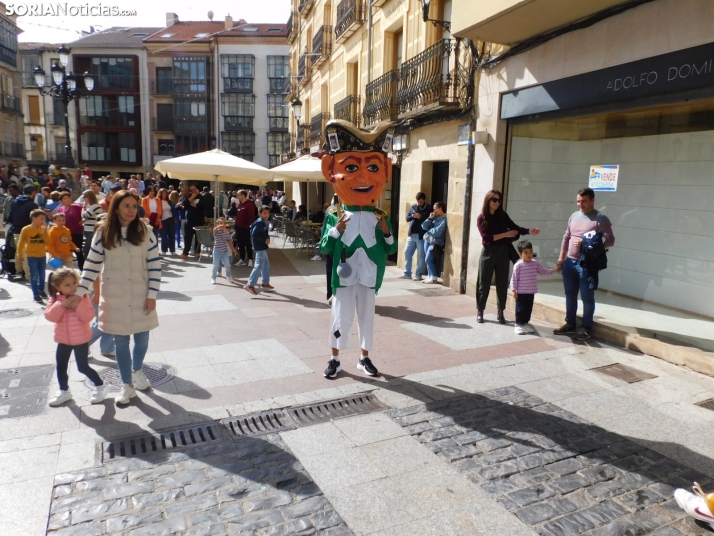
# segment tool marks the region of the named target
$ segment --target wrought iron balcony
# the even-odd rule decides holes
[[[22,110],[21,104],[21,100],[17,97],[7,94],[3,93],[1,102],[2,110],[23,115]],[[21,158],[24,158],[24,152]]]
[[[152,80],[150,89],[152,95],[171,95],[173,92],[173,79],[159,79],[157,80]]]
[[[337,42],[343,42],[349,38],[357,29],[364,20],[364,9],[363,0],[342,0],[337,7],[337,24],[335,28],[336,38]]]
[[[301,16],[304,17],[308,15],[312,8],[314,3],[314,0],[300,0],[298,8],[298,10]]]
[[[16,158],[25,159],[26,157],[26,152],[22,143],[4,142],[4,150],[3,152],[4,156],[8,156]]]
[[[306,84],[309,80],[311,73],[311,61],[309,55],[304,54],[300,56],[298,63],[298,81],[300,86]]]
[[[472,67],[474,59],[471,49],[466,40],[460,39],[442,39],[413,58],[404,62],[401,67],[397,95],[397,108],[399,119],[421,114],[428,111],[451,108],[464,110],[471,106],[473,95]]]
[[[324,141],[324,129],[326,124],[330,118],[330,114],[327,112],[323,112],[312,117],[310,124],[310,128],[309,141],[310,147],[321,146]]]
[[[312,60],[314,68],[318,68],[327,61],[332,51],[332,26],[323,25],[318,30],[313,38],[312,47]],[[315,56],[315,54],[319,54],[319,56]]]
[[[397,108],[396,103],[399,78],[399,72],[393,69],[366,85],[366,93],[365,104],[363,112],[364,122],[367,126],[374,125],[385,119],[391,119],[393,120],[397,118]]]
[[[302,154],[305,149],[309,149],[309,145],[306,145],[306,138],[309,144],[309,137],[310,135],[309,130],[309,126],[303,125],[298,126],[297,134],[295,144],[295,151],[297,155]]]
[[[289,44],[293,43],[296,38],[298,34],[298,23],[299,19],[295,16],[295,12],[291,12],[287,25],[287,41]]]
[[[289,92],[290,80],[288,77],[281,77],[279,78],[269,78],[269,93],[278,93],[280,94]]]
[[[358,126],[360,123],[360,108],[361,96],[350,95],[335,104],[334,109],[334,118],[348,121]]]

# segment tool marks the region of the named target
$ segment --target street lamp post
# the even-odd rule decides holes
[[[51,68],[52,81],[50,87],[45,87],[45,71],[39,66],[34,69],[35,81],[42,95],[48,95],[63,103],[65,109],[64,114],[66,141],[65,167],[74,168],[75,164],[71,150],[71,139],[69,130],[68,111],[68,106],[71,101],[83,98],[87,99],[94,86],[94,78],[88,71],[80,75],[83,79],[86,92],[80,91],[77,87],[77,76],[66,70],[69,60],[70,49],[63,45],[59,49],[59,64],[55,64]]]

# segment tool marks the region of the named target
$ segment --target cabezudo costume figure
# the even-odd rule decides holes
[[[389,122],[380,123],[370,132],[364,131],[345,121],[333,120],[326,124],[327,152],[322,158],[322,173],[333,186],[340,200],[337,213],[328,214],[321,242],[321,252],[334,256],[331,284],[333,291],[330,334],[332,357],[324,373],[325,377],[332,378],[341,370],[339,353],[350,346],[352,322],[356,311],[357,316],[361,353],[357,368],[370,376],[378,375],[378,371],[368,356],[372,347],[376,294],[381,286],[385,270],[387,255],[395,253],[398,247],[389,218],[376,209],[375,205],[391,176],[392,163],[387,154],[393,140]]]

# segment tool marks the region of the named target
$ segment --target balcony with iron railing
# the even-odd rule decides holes
[[[359,126],[360,122],[360,110],[361,96],[350,95],[335,104],[334,109],[334,118],[347,121]]]
[[[304,17],[308,15],[312,8],[314,4],[314,0],[300,0],[298,8],[298,11],[302,17]]]
[[[402,64],[397,92],[397,112],[399,118],[405,118],[431,111],[451,108],[465,110],[469,108],[473,100],[473,79],[472,68],[474,59],[471,48],[464,39],[443,39]]]
[[[312,43],[312,62],[314,68],[318,68],[327,61],[331,54],[332,50],[332,26],[323,25],[319,28],[314,37]]]
[[[278,93],[280,94],[289,92],[290,82],[290,78],[286,77],[279,77],[277,78],[269,78],[269,93]]]
[[[322,146],[324,139],[324,131],[326,123],[329,121],[331,116],[329,112],[324,112],[316,115],[311,118],[310,127],[309,144],[311,148],[317,146]]]
[[[14,113],[21,115],[23,115],[21,104],[21,99],[17,97],[4,93],[3,93],[0,102],[3,111]],[[24,153],[23,156],[24,159]]]
[[[23,143],[7,142],[3,142],[3,155],[10,157],[24,159],[26,158],[26,152]]]
[[[311,73],[311,62],[309,54],[304,54],[300,56],[298,63],[298,77],[297,79],[300,86],[305,85],[309,80]]]
[[[360,24],[364,22],[364,15],[363,0],[342,0],[337,7],[337,24],[335,28],[336,41],[342,43],[355,33]]]
[[[305,149],[309,149],[309,145],[306,145],[306,138],[309,143],[309,125],[306,127],[305,125],[301,125],[297,127],[297,133],[295,141],[295,151],[298,155],[302,154]]]
[[[363,112],[364,122],[367,127],[378,123],[382,120],[388,119],[393,120],[397,119],[397,107],[396,103],[399,78],[399,72],[393,69],[366,85],[365,103]]]
[[[298,17],[295,16],[295,12],[291,12],[287,25],[287,42],[290,44],[295,40],[298,34]]]

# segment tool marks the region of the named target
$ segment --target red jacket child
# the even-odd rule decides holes
[[[95,312],[90,300],[89,295],[85,295],[75,310],[71,310],[62,306],[62,302],[67,298],[63,295],[57,294],[55,301],[51,302],[44,313],[46,319],[51,322],[55,323],[54,338],[55,342],[73,346],[81,345],[90,341],[92,337],[92,330],[90,325],[95,316]]]

